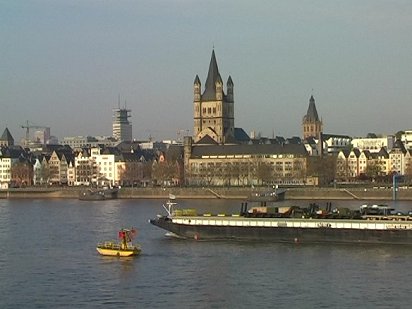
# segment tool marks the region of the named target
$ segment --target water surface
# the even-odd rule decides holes
[[[164,236],[165,232],[149,224],[147,220],[162,211],[160,200],[119,200],[92,202],[73,200],[0,200],[0,308],[7,308],[123,308],[364,308],[409,308],[412,300],[410,289],[412,282],[411,260],[412,248],[400,246],[315,245],[216,241],[212,242],[171,239]],[[134,226],[139,230],[138,240],[143,249],[142,255],[136,258],[105,257],[98,255],[95,246],[100,241],[116,239],[118,228]],[[196,208],[200,211],[221,212],[237,212],[240,208],[239,201],[199,200],[185,200],[182,206]],[[403,210],[412,209],[412,204],[408,202],[397,202],[397,208]],[[334,206],[359,207],[353,202],[333,202]],[[306,205],[305,200],[292,203]]]

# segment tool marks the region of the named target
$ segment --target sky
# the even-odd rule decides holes
[[[214,48],[220,73],[225,84],[230,74],[234,83],[235,107],[235,126],[267,136],[301,136],[301,121],[307,111],[310,95],[314,95],[318,113],[324,124],[324,133],[362,137],[369,133],[393,134],[398,131],[412,129],[412,43],[410,31],[412,27],[412,1],[408,0],[283,0],[105,0],[0,0],[0,135],[7,126],[16,141],[24,136],[25,130],[20,126],[26,123],[51,127],[51,134],[61,139],[65,136],[111,135],[113,109],[119,107],[130,108],[134,139],[143,140],[151,137],[156,140],[174,139],[193,130],[193,83],[197,73],[203,86],[206,80],[211,54]]]

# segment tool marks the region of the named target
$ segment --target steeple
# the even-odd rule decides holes
[[[201,100],[201,83],[199,78],[198,75],[196,75],[194,83],[194,101],[197,102]]]
[[[200,85],[201,83],[199,78],[197,74],[194,81],[194,85]]]
[[[204,94],[203,92],[202,99],[204,101],[211,101],[216,100],[216,83],[218,83],[222,84],[222,79],[219,72],[215,55],[214,51],[213,49],[209,68],[208,75],[206,80]]]
[[[231,76],[229,76],[227,82],[227,100],[228,102],[232,102],[234,101],[233,88],[234,86]]]
[[[309,106],[304,120],[312,122],[318,122],[319,120],[318,114],[316,109],[315,100],[312,94],[309,101]]]
[[[14,139],[11,134],[7,126],[3,133],[1,137],[0,138],[0,146],[13,146],[14,144]]]
[[[320,120],[316,109],[315,100],[312,94],[309,101],[309,106],[306,114],[303,118],[302,124],[303,134],[303,139],[305,139],[309,137],[321,138],[321,135],[323,131],[323,125],[322,120]]]
[[[227,96],[224,91],[224,84],[219,71],[214,50],[213,48],[208,73],[202,95],[201,92],[201,85],[199,77],[196,75],[194,82],[194,110],[194,142],[197,143],[200,141],[204,142],[206,137],[213,140],[216,144],[224,144],[234,140],[234,107],[233,82],[230,76],[227,81]]]

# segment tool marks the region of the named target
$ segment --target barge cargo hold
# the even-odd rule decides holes
[[[303,217],[282,217],[282,214],[259,214],[242,211],[239,215],[212,215],[208,214],[200,215],[174,215],[172,208],[176,203],[167,202],[168,215],[158,215],[156,219],[151,219],[150,223],[172,233],[181,238],[201,240],[236,240],[305,243],[332,243],[387,244],[412,245],[412,216],[377,216],[361,215],[350,218],[327,216]]]

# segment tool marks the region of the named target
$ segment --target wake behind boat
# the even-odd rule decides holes
[[[98,252],[102,255],[109,256],[126,257],[139,255],[141,253],[141,249],[140,245],[133,245],[132,240],[138,232],[134,229],[126,229],[122,228],[118,233],[119,242],[107,241],[103,243],[99,243],[96,248]]]

